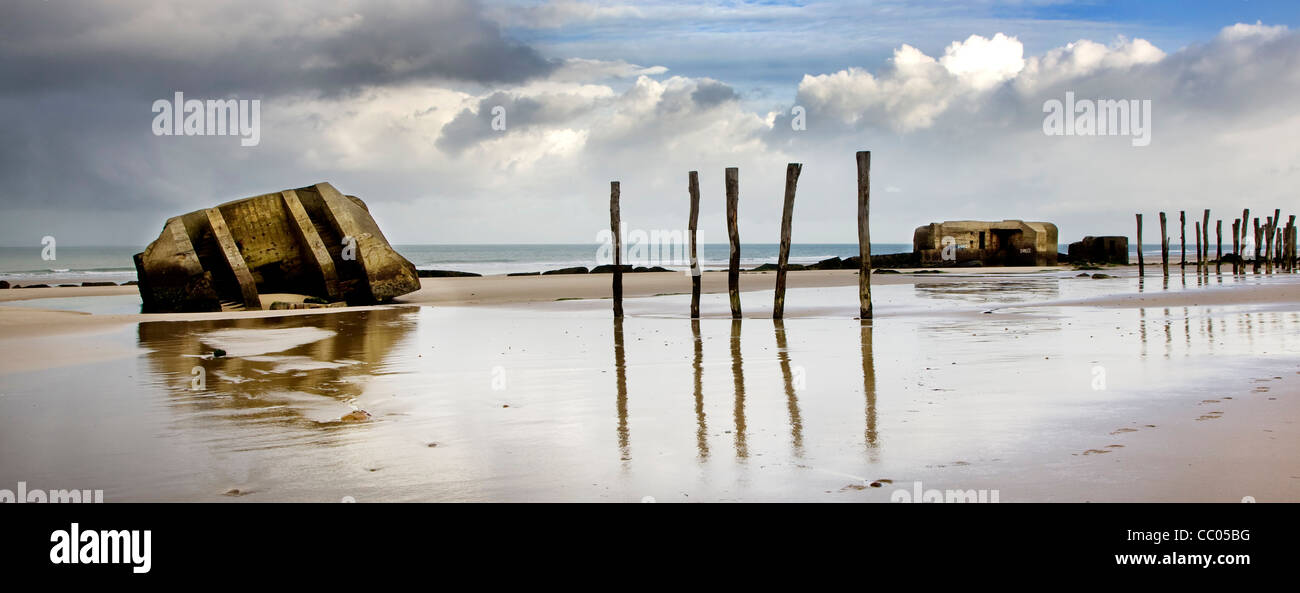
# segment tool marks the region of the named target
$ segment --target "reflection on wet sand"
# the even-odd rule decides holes
[[[784,381],[784,388],[786,393],[791,433],[791,442],[793,453],[796,458],[803,458],[803,448],[802,423],[788,349],[784,320],[776,319],[774,323],[775,334],[778,357]]]
[[[734,429],[735,447],[737,458],[745,460],[748,456],[748,452],[745,417],[745,388],[741,350],[741,319],[733,319],[731,323],[731,336],[730,343],[732,362],[732,371],[735,388],[734,423]]]
[[[917,282],[914,286],[915,294],[922,298],[983,304],[992,302],[1007,303],[1014,303],[1037,300],[1047,300],[1059,297],[1059,280],[1054,278],[1035,278],[1031,279],[966,279],[962,282]]]
[[[145,322],[138,325],[138,340],[154,373],[153,381],[172,396],[169,404],[234,418],[290,423],[306,420],[319,424],[340,420],[338,412],[364,391],[367,378],[381,373],[384,360],[416,323],[411,311],[399,309],[380,309],[345,315],[312,315],[183,322]],[[212,351],[231,343],[247,352],[232,351],[229,356],[213,357]]]
[[[866,414],[865,443],[869,450],[874,450],[878,448],[877,420],[876,407],[876,384],[874,358],[872,339],[873,335],[872,320],[860,320],[860,326],[862,361]]]
[[[694,349],[693,367],[695,415],[697,424],[696,435],[698,456],[701,461],[707,460],[709,453],[706,417],[704,409],[703,378],[702,368],[703,364],[703,342],[700,331],[700,319],[692,319],[691,324]]]
[[[614,350],[617,398],[616,405],[618,420],[618,443],[620,455],[620,460],[626,463],[631,460],[630,451],[630,437],[628,423],[628,409],[627,386],[623,318],[617,317],[613,319],[614,341]]]

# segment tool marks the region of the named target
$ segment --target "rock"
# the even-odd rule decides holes
[[[418,277],[426,277],[481,277],[482,275],[477,273],[443,270],[418,270]]]
[[[303,303],[308,304],[320,304],[325,305],[331,303],[327,300],[319,297],[309,296],[303,299]]]
[[[23,288],[50,288],[50,286],[46,284],[30,284],[32,285],[27,285],[21,287]]]
[[[1114,278],[1114,276],[1102,273],[1097,273],[1092,275],[1093,280],[1094,279],[1105,279]]]
[[[118,285],[114,282],[107,281],[103,282],[82,282],[80,286],[85,287],[97,287],[114,286]]]
[[[1081,241],[1073,243],[1068,246],[1068,255],[1069,261],[1076,263],[1088,262],[1125,265],[1129,264],[1128,238],[1123,236],[1104,236],[1100,237],[1086,236]]]
[[[316,295],[357,304],[384,302],[419,289],[418,273],[414,265],[392,249],[361,199],[344,195],[327,182],[251,197],[169,218],[158,238],[134,258],[144,312],[221,311],[223,302],[243,305],[248,310],[261,310],[260,295],[264,291]]]
[[[1081,273],[1076,275],[1075,277],[1078,278],[1091,278],[1090,274],[1086,273]]]
[[[891,269],[877,269],[872,273],[877,274],[897,274],[901,273],[897,270]]]
[[[749,271],[761,272],[776,271],[778,270],[778,265],[774,263],[767,263],[756,267]],[[788,264],[787,270],[792,271],[800,271],[809,269],[806,265],[798,264]]]
[[[123,286],[134,286],[139,284],[140,283],[136,280],[130,280],[132,281],[128,281],[121,284]]]
[[[536,276],[540,275],[540,272],[518,272],[514,273],[508,273],[507,276],[515,277],[516,276]]]
[[[617,267],[612,264],[606,264],[604,265],[599,265],[591,269],[590,273],[594,274],[601,273],[613,273]],[[621,268],[624,273],[632,273],[633,267],[629,265],[622,265]]]
[[[77,284],[72,284],[68,283],[66,284],[59,284],[58,287],[79,287],[79,285]]]
[[[635,273],[646,273],[667,272],[671,272],[671,270],[658,266],[652,267],[637,267],[632,270]]]
[[[10,286],[9,282],[0,280],[0,289],[8,289],[11,287]]]
[[[807,267],[810,269],[817,270],[842,269],[843,260],[838,257],[834,257],[817,262]]]
[[[364,410],[358,409],[344,415],[340,419],[341,422],[363,422],[371,419],[371,415]]]
[[[228,353],[222,349],[214,349],[212,353],[213,358],[218,358],[225,357]]]
[[[542,275],[553,275],[576,274],[589,274],[587,267],[577,266],[573,267],[565,268],[543,272]]]

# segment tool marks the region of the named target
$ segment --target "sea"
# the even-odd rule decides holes
[[[398,244],[393,247],[420,269],[450,270],[490,275],[544,271],[577,266],[591,267],[603,263],[598,244]],[[0,280],[21,284],[47,284],[110,281],[119,283],[137,279],[132,258],[142,247],[102,246],[58,246],[51,261],[44,259],[41,246],[27,247],[0,247]],[[859,254],[856,243],[805,243],[792,245],[790,261],[795,264],[808,264],[834,257],[848,258]],[[774,243],[748,243],[741,246],[741,266],[746,269],[777,261],[779,245]],[[726,243],[699,244],[701,267],[706,270],[726,269],[730,250]],[[660,266],[674,270],[687,270],[687,263],[666,253],[651,253],[643,260],[626,256],[623,262],[637,265]],[[879,254],[911,252],[912,245],[904,243],[872,243],[872,253]],[[1159,261],[1159,249],[1144,250],[1147,261]],[[1131,247],[1131,254],[1135,259],[1136,251]]]

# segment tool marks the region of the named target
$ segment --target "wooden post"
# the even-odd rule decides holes
[[[613,236],[614,260],[614,268],[612,278],[613,313],[615,318],[620,319],[624,316],[622,302],[623,291],[622,280],[620,214],[620,181],[611,181],[610,210],[611,228]]]
[[[1169,241],[1167,235],[1167,220],[1166,213],[1160,211],[1159,215],[1161,232],[1161,250],[1163,275],[1168,278],[1169,272]]]
[[[1241,219],[1236,219],[1233,223],[1233,256],[1234,254],[1233,271],[1234,275],[1239,274],[1241,269],[1240,260],[1241,256],[1240,243],[1240,233]]]
[[[1181,247],[1180,268],[1185,268],[1186,263],[1185,251],[1186,247],[1185,228],[1186,226],[1185,211],[1180,211],[1180,239]]]
[[[1265,247],[1264,252],[1264,263],[1265,273],[1270,274],[1273,272],[1273,244],[1274,234],[1273,230],[1276,224],[1275,219],[1267,216],[1264,231],[1265,235],[1264,242]]]
[[[793,207],[798,178],[801,172],[801,163],[788,163],[787,170],[781,229],[780,249],[778,259],[778,267],[776,275],[775,295],[773,313],[773,319],[783,319],[783,314],[789,254],[791,244],[791,231]]]
[[[1250,220],[1248,207],[1247,209],[1243,209],[1243,215],[1241,219],[1241,239],[1243,251],[1245,250],[1247,243],[1247,239],[1249,231]],[[1243,268],[1243,273],[1245,273],[1244,261],[1243,260],[1242,270]],[[1241,256],[1244,257],[1244,252]]]
[[[1197,273],[1200,273],[1202,266],[1202,226],[1200,221],[1194,221],[1195,233],[1195,248],[1196,252],[1195,259],[1195,264]]]
[[[728,234],[729,238],[730,252],[728,275],[728,285],[732,319],[738,319],[742,318],[739,288],[740,242],[738,231],[737,211],[738,207],[738,168],[731,167],[725,169],[725,184]]]
[[[1222,247],[1222,239],[1223,221],[1220,219],[1216,221],[1216,250],[1215,271],[1216,275],[1221,273]]]
[[[1144,268],[1143,241],[1142,234],[1143,230],[1142,219],[1142,213],[1136,214],[1137,236],[1137,254],[1140,277],[1144,276]]]
[[[690,202],[688,229],[690,236],[689,254],[692,278],[692,293],[690,314],[692,319],[698,319],[700,315],[700,301],[702,274],[699,264],[697,248],[697,234],[699,210],[699,194],[698,171],[689,171],[688,176],[688,190]]]
[[[858,233],[860,257],[859,282],[860,296],[860,319],[871,319],[873,315],[871,296],[871,259],[869,221],[870,152],[871,151],[860,151],[856,153],[858,190]]]
[[[1208,238],[1210,213],[1210,209],[1205,209],[1201,226],[1202,230],[1202,235],[1204,240],[1203,247],[1203,252],[1198,257],[1202,262],[1203,269],[1208,275],[1209,253],[1209,243]]]
[[[1264,238],[1260,233],[1260,217],[1256,216],[1255,219],[1255,261],[1252,261],[1251,268],[1255,273],[1260,273],[1260,239]]]
[[[1287,240],[1291,248],[1287,252],[1291,258],[1291,263],[1287,265],[1287,272],[1295,272],[1296,268],[1296,215],[1292,215],[1287,218],[1287,228],[1292,230],[1291,231],[1290,239]]]

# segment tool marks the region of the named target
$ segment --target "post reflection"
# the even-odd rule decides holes
[[[803,454],[802,422],[790,359],[788,351],[785,326],[783,320],[778,319],[773,321],[777,350],[777,354],[783,377],[789,417],[791,434],[791,444],[795,457],[801,458]]]
[[[707,460],[709,453],[706,416],[704,409],[702,366],[703,366],[703,343],[700,331],[700,319],[692,319],[691,324],[694,346],[693,372],[694,376],[694,397],[697,428],[696,433],[698,456],[701,461]]]
[[[618,420],[617,435],[621,461],[626,462],[631,460],[629,437],[627,395],[627,384],[624,344],[623,318],[617,317],[613,319],[616,384],[617,397],[616,405]]]
[[[731,323],[731,337],[730,342],[732,361],[732,371],[735,388],[734,421],[734,434],[736,455],[738,459],[747,459],[748,454],[745,418],[745,390],[743,370],[743,361],[741,353],[741,319],[733,319]]]
[[[860,320],[862,361],[864,384],[864,391],[866,402],[866,414],[865,443],[869,450],[875,450],[878,446],[876,407],[876,386],[872,340],[873,327],[871,320]]]

